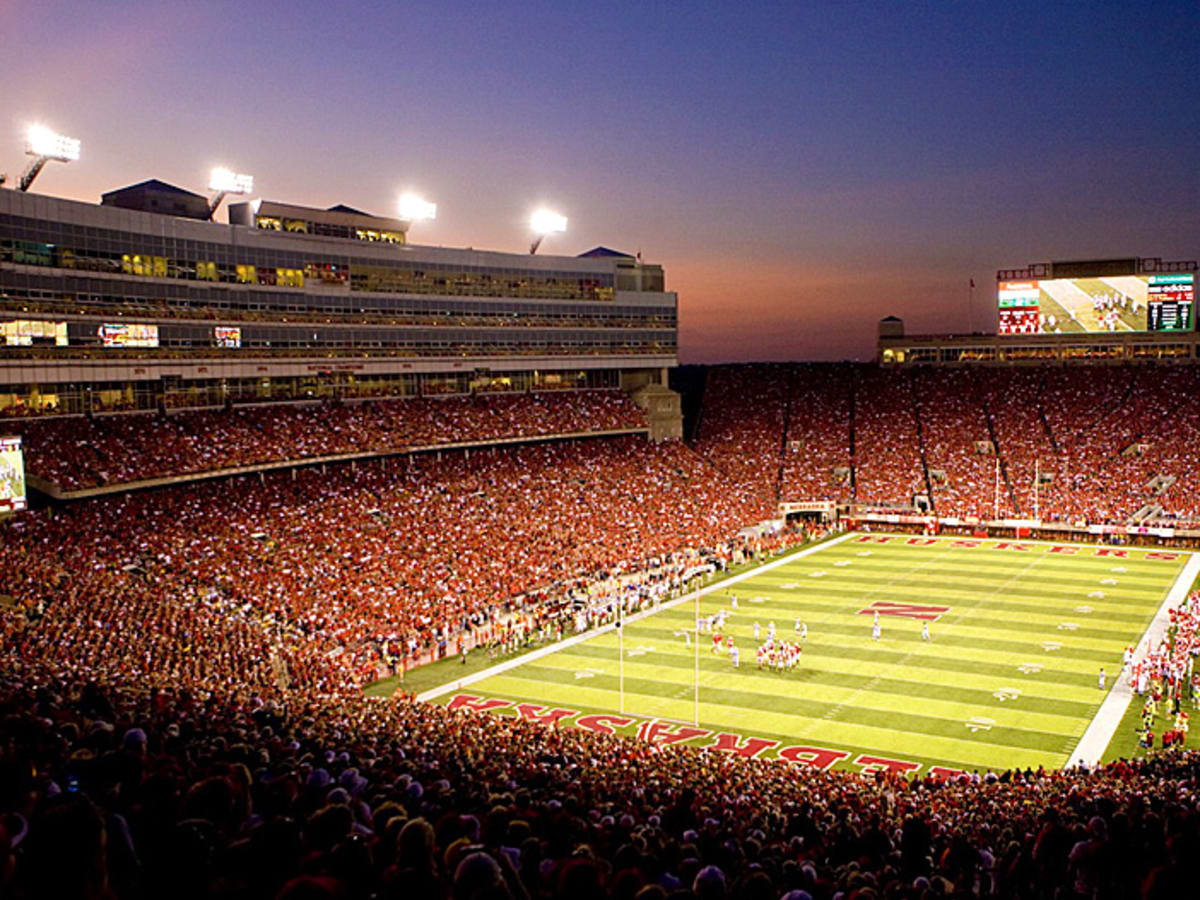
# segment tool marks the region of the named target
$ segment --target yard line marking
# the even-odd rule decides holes
[[[430,689],[418,695],[416,699],[420,702],[426,702],[525,664],[538,660],[615,630],[615,622],[596,629],[590,630],[520,656]],[[664,610],[689,602],[695,601],[697,597],[725,590],[730,586],[847,540],[855,536],[857,532],[848,532],[839,537],[816,544],[799,552],[787,555],[730,578],[694,591],[650,609],[632,615],[622,620],[626,625]]]

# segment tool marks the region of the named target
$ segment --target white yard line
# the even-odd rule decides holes
[[[1046,559],[1047,554],[1031,556],[1029,562],[1013,574],[1002,584],[986,595],[980,597],[962,612],[947,621],[947,625],[956,624],[970,611],[975,609],[1001,592],[1011,583],[1021,577],[1031,568],[1039,562]],[[873,678],[854,691],[849,698],[839,703],[824,714],[822,718],[826,720],[833,720],[847,707],[853,706],[861,694],[874,690],[882,679],[889,676],[880,675]],[[910,659],[924,649],[923,642],[907,652],[892,664],[898,667],[903,666]],[[909,574],[943,558],[952,548],[947,548],[925,564],[910,570],[905,574]],[[841,647],[863,646],[860,641],[858,644],[832,644]],[[898,580],[898,576],[887,583],[889,585]]]
[[[1094,765],[1099,761],[1124,717],[1132,700],[1133,693],[1128,672],[1125,677],[1114,676],[1114,683],[1068,761],[1067,766],[1073,767],[1083,763]],[[1169,625],[1169,610],[1180,603],[1185,597],[1200,571],[1200,554],[1193,553],[1151,622],[1138,645],[1134,655],[1135,659],[1144,657],[1148,649],[1165,634]]]
[[[435,699],[448,693],[545,657],[611,631],[616,627],[614,622],[596,629],[590,630],[466,676],[462,678],[428,690],[417,696],[417,700],[423,702]],[[859,532],[851,532],[773,561],[649,609],[624,618],[623,623],[632,623],[665,609],[671,608],[705,595],[721,590],[740,582],[838,544],[856,536]]]

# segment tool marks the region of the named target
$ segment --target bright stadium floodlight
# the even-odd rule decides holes
[[[436,219],[437,204],[426,200],[422,197],[414,193],[405,193],[399,198],[398,207],[399,218],[411,222]]]
[[[57,133],[41,125],[35,125],[30,127],[27,133],[26,154],[34,158],[21,176],[18,190],[22,192],[27,191],[48,160],[66,163],[78,160],[80,156],[81,141]]]
[[[222,200],[229,194],[245,195],[253,192],[253,176],[246,174],[238,174],[225,167],[216,167],[211,170],[209,184],[209,189],[216,192],[216,196],[210,203],[207,217],[211,220]]]
[[[550,210],[544,208],[535,211],[531,217],[530,226],[536,237],[531,246],[530,255],[536,253],[543,239],[547,234],[565,232],[567,225],[567,218]]]

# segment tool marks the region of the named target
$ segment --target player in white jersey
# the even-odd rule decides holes
[[[756,621],[753,626],[753,630],[755,642],[760,641],[761,637],[761,628],[760,623]]]
[[[881,636],[881,627],[879,623],[877,617],[876,620],[872,627],[872,639],[875,641],[879,641]]]
[[[929,625],[928,621],[924,621],[922,626],[921,639],[924,641],[930,641],[931,639]]]

